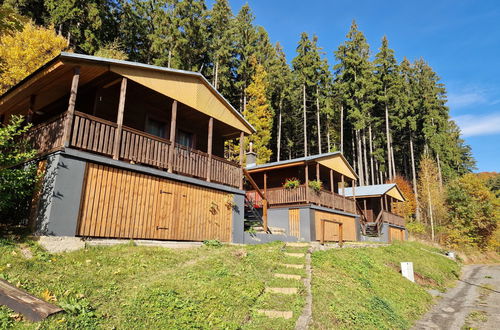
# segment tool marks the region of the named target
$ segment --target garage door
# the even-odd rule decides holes
[[[316,240],[319,240],[321,236],[321,219],[324,219],[342,223],[342,231],[343,240],[348,241],[356,241],[357,238],[356,233],[356,225],[355,218],[343,215],[332,213],[315,210],[314,213],[315,224]],[[325,241],[338,241],[339,237],[339,224],[327,221],[326,221],[324,225],[325,231]]]
[[[404,230],[398,228],[390,227],[389,228],[389,242],[391,242],[395,240],[404,240],[405,235]]]
[[[107,166],[87,163],[85,184],[82,200],[77,234],[81,236],[98,237],[179,240],[200,241],[210,239],[215,239],[226,242],[231,241],[232,221],[232,209],[233,195],[216,190],[134,172]]]

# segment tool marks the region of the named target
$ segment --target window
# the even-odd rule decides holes
[[[180,130],[178,130],[176,139],[176,143],[177,143],[183,146],[191,148],[194,147],[193,138],[193,134]]]
[[[166,128],[165,130],[166,124],[163,122],[152,119],[148,117],[146,123],[146,132],[153,135],[163,138],[166,138]]]

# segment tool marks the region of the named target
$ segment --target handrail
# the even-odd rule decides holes
[[[258,186],[253,179],[248,171],[243,167],[242,166],[242,171],[245,176],[248,180],[252,186],[262,198],[263,208],[263,223],[264,231],[268,233],[268,219],[267,214],[268,202],[266,196],[261,191]]]
[[[101,123],[111,126],[115,127],[115,128],[117,127],[117,123],[100,118],[95,116],[77,111],[75,111],[75,115],[81,117],[85,118]]]
[[[123,126],[122,129],[123,131],[127,131],[135,134],[143,136],[156,141],[168,144],[171,144],[170,140],[163,138],[157,136],[149,133],[145,132],[132,128],[125,126]]]

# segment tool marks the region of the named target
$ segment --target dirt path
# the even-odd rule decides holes
[[[456,287],[447,291],[440,299],[436,305],[415,325],[414,329],[458,329],[465,328],[488,329],[498,329],[500,322],[500,265],[468,265],[463,268],[461,279],[458,282]]]

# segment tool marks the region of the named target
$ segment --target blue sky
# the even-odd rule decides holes
[[[248,2],[256,18],[255,23],[265,27],[274,43],[278,41],[284,46],[289,61],[295,56],[295,49],[300,33],[304,31],[318,36],[320,45],[327,54],[328,59],[333,63],[333,52],[344,39],[352,20],[356,20],[360,29],[365,33],[373,53],[378,50],[382,36],[386,35],[399,61],[405,56],[411,60],[422,57],[433,67],[447,87],[451,115],[458,123],[462,130],[465,140],[472,147],[479,171],[500,171],[500,0],[465,0],[373,1],[267,0],[229,0],[235,14],[244,3]],[[213,2],[208,0],[209,6]]]

